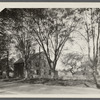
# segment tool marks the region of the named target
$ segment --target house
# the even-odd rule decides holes
[[[28,77],[35,78],[53,78],[54,75],[49,66],[48,62],[44,53],[45,52],[38,52],[40,53],[36,53],[30,56],[28,66],[30,70],[30,75],[29,73],[30,76]],[[17,59],[19,60],[14,63],[15,76],[19,77],[20,75],[22,77],[24,73],[24,64],[22,59]],[[56,72],[56,78],[57,76],[57,70]]]

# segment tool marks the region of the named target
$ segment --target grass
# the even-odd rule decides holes
[[[13,78],[11,79],[6,79],[2,81],[7,82],[19,82],[23,83],[36,84],[40,84],[51,85],[64,86],[80,86],[84,87],[82,86],[87,87],[93,87],[95,84],[96,83],[92,80],[85,80],[81,79],[83,80],[79,79],[65,79],[67,80],[59,79],[44,79],[40,78],[42,79],[37,78],[25,80],[23,79],[17,79],[19,78],[15,79],[17,78]]]
[[[92,88],[92,85],[96,85],[95,84],[93,80],[76,80],[70,79],[66,80],[58,79],[40,79],[36,78],[34,79],[26,80],[22,81],[23,83],[36,84],[42,84],[51,85],[64,86],[75,86],[84,85],[85,87],[89,87],[89,84]]]

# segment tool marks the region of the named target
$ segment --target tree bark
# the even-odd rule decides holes
[[[28,70],[26,61],[24,61],[24,78],[27,79],[28,79]]]
[[[97,76],[95,72],[93,72],[93,76],[95,83],[96,86],[99,90],[100,88],[100,84],[98,82]]]
[[[99,83],[97,78],[98,74],[97,69],[97,65],[94,65],[93,68],[93,73],[92,73],[95,83],[95,84],[98,89],[100,89],[100,83]]]
[[[53,72],[52,70],[53,74],[53,79],[57,79],[58,75],[57,77],[56,65],[57,64],[56,62],[53,66]]]

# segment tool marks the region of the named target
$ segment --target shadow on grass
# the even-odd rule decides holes
[[[36,84],[40,84],[51,85],[64,86],[78,86],[83,85],[85,87],[91,87],[96,84],[95,83],[93,80],[74,80],[70,79],[66,80],[58,79],[42,79],[34,78],[36,79],[25,80],[21,82],[23,83]]]
[[[16,87],[17,86],[22,85],[26,83],[31,84],[42,84],[49,85],[64,86],[74,86],[89,87],[94,87],[95,83],[93,80],[77,80],[69,79],[65,80],[59,79],[43,79],[45,78],[38,79],[40,78],[35,78],[33,79],[26,79],[28,80],[22,79],[11,79],[5,80],[3,81],[7,83],[5,84],[0,86],[0,88],[6,88],[11,86],[11,87],[15,86],[14,82],[15,83],[19,83],[21,84],[16,84]]]

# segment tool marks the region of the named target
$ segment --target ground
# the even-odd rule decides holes
[[[95,88],[78,87],[70,86],[56,86],[52,85],[48,86],[50,85],[36,84],[23,83],[17,82],[4,82],[0,81],[0,96],[13,95],[11,96],[16,95],[14,96],[21,95],[26,96],[26,94],[30,95],[34,95],[33,96],[38,94],[39,95],[44,94],[48,95],[49,94],[54,94],[52,95],[57,94],[61,94],[59,95],[64,94],[81,94],[79,95],[83,94],[87,94],[85,95],[89,94],[87,95],[93,94],[92,96],[96,94],[96,95],[99,94],[100,94],[100,90]]]

